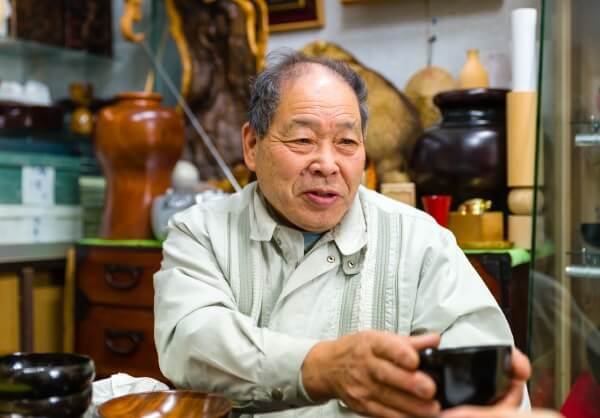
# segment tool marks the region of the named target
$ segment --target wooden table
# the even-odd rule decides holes
[[[41,243],[33,244],[0,245],[0,273],[16,273],[18,277],[19,287],[20,339],[20,351],[29,352],[34,351],[33,296],[33,285],[35,270],[58,271],[64,275],[65,262],[67,250],[71,244],[67,243]]]

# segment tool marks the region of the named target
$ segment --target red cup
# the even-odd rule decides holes
[[[425,211],[431,215],[438,223],[440,225],[444,227],[448,227],[448,222],[449,214],[452,198],[450,195],[428,195],[422,197],[422,203]]]

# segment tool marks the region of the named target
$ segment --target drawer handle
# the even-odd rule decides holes
[[[134,353],[144,338],[143,332],[135,331],[126,331],[110,329],[105,329],[105,346],[112,352],[119,355],[130,355]]]
[[[119,290],[128,290],[136,287],[139,283],[143,269],[140,267],[119,265],[115,264],[104,264],[105,280],[108,285]],[[128,276],[128,278],[123,278],[119,279],[119,277],[124,275]]]

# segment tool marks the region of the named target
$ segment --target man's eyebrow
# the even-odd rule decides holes
[[[293,117],[288,121],[284,124],[282,131],[285,135],[289,135],[294,128],[299,127],[306,127],[314,130],[314,129],[318,128],[319,124],[316,120],[308,118],[302,117]]]
[[[357,129],[357,121],[341,121],[336,124],[336,126],[339,128],[345,128],[351,130]]]

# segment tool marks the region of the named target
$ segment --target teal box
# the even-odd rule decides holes
[[[75,205],[79,204],[79,189],[78,180],[80,173],[80,158],[78,157],[49,154],[17,152],[0,152],[0,204],[22,204],[22,167],[26,166],[41,167],[53,167],[55,172],[54,187],[54,204],[59,205]]]

